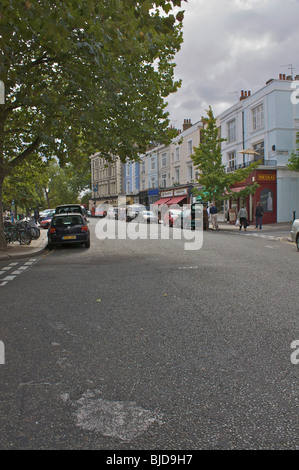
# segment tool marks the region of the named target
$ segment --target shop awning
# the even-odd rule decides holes
[[[163,198],[153,203],[153,205],[158,205],[167,204],[168,202],[168,200],[169,202],[171,198]]]
[[[186,195],[182,196],[175,197],[171,199],[167,202],[167,205],[177,204],[187,197]]]
[[[237,193],[246,188],[248,187],[246,186],[239,186],[241,187],[231,188],[230,189],[230,190]]]

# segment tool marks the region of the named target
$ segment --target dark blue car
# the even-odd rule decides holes
[[[72,213],[70,214],[55,214],[52,219],[50,226],[48,230],[48,247],[50,250],[54,248],[55,245],[60,244],[80,243],[84,244],[86,248],[90,248],[90,232],[88,227],[87,222],[82,214],[78,213]]]

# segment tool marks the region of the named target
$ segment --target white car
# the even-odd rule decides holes
[[[154,213],[153,211],[143,211],[141,212],[140,212],[136,220],[139,222],[144,223],[158,223],[158,218]]]
[[[298,252],[299,250],[299,219],[295,219],[292,225],[291,232],[291,240],[296,243]]]

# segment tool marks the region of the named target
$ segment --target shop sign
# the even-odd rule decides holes
[[[161,198],[172,197],[173,195],[173,191],[171,190],[169,191],[161,191],[160,194]]]
[[[187,194],[187,188],[182,188],[174,190],[174,196],[188,195]]]
[[[268,181],[266,182],[276,181],[276,174],[258,174],[257,177],[258,180],[261,181]]]

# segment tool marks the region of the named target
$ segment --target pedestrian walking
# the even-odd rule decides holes
[[[255,213],[256,221],[256,227],[257,229],[259,225],[259,229],[262,229],[262,219],[264,214],[263,207],[260,201],[259,203],[258,201]]]
[[[248,215],[247,210],[246,208],[242,208],[239,210],[238,217],[240,225],[239,231],[240,230],[241,232],[243,226],[245,231],[247,230],[248,222]]]
[[[209,211],[211,216],[213,230],[216,230],[218,228],[217,219],[217,215],[218,211],[217,208],[214,203],[212,203]]]

